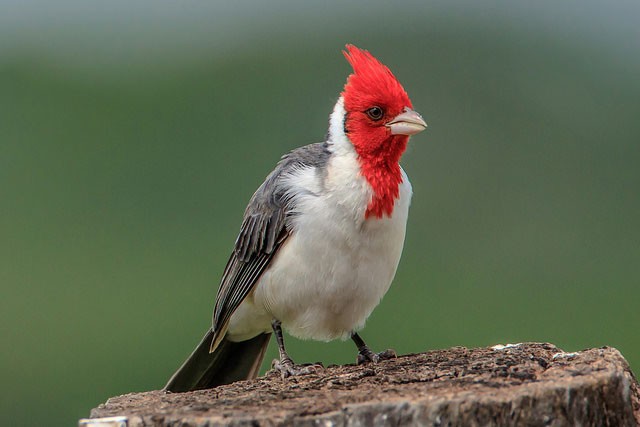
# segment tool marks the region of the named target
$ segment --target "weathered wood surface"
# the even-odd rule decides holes
[[[283,380],[273,372],[261,378],[202,391],[172,394],[159,391],[136,393],[115,397],[91,411],[91,417],[125,416],[129,426],[261,426],[284,425],[309,426],[381,426],[414,425],[445,426],[632,426],[640,424],[640,404],[638,384],[625,360],[616,349],[607,347],[566,354],[551,344],[526,343],[477,349],[455,348],[404,356],[375,365],[329,367],[317,374]]]

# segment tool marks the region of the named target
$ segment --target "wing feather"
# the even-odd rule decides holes
[[[307,167],[316,167],[320,174],[330,155],[327,143],[318,143],[302,147],[285,155],[274,170],[253,195],[246,209],[238,237],[223,274],[217,296],[213,316],[213,339],[210,350],[215,348],[224,336],[230,317],[254,288],[260,277],[290,234],[287,221],[295,205],[295,199],[282,184],[282,178],[290,174],[297,169]]]

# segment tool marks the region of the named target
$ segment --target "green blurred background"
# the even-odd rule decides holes
[[[160,388],[195,345],[208,326],[217,285],[249,197],[285,151],[324,138],[329,113],[350,70],[340,51],[347,41],[370,50],[395,72],[428,122],[428,130],[413,139],[402,164],[413,182],[414,194],[404,255],[393,287],[361,333],[372,347],[406,353],[453,346],[479,346],[522,341],[550,341],[567,350],[606,345],[618,347],[636,370],[640,369],[639,313],[640,239],[640,2],[550,1],[524,2],[501,1],[329,2],[168,2],[14,1],[0,1],[0,309],[2,385],[0,399],[1,425],[70,425],[112,395]],[[291,338],[287,345],[298,362],[347,363],[356,358],[353,343],[304,343]],[[272,346],[267,361],[277,356]]]

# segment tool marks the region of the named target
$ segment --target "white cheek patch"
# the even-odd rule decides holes
[[[344,131],[344,124],[346,112],[344,108],[344,100],[341,96],[336,103],[333,111],[330,116],[329,125],[329,142],[335,144],[342,144],[346,143],[351,145]]]

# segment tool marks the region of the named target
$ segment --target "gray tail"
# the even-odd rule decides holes
[[[210,354],[209,350],[213,337],[213,331],[209,329],[195,350],[169,380],[163,390],[174,392],[182,392],[210,388],[240,380],[252,379],[257,377],[263,359],[270,339],[271,333],[261,334],[248,340],[240,342],[232,342],[224,337],[216,349]]]

